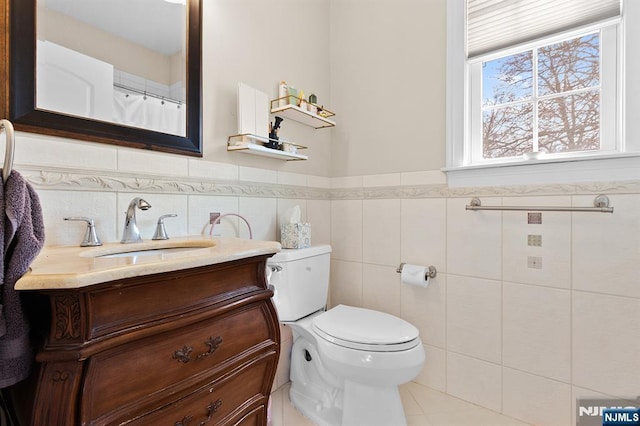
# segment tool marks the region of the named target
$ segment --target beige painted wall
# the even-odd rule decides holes
[[[320,103],[331,109],[329,62],[329,2],[325,0],[221,0],[212,2],[204,2],[203,62],[204,96],[204,155],[206,159],[256,167],[326,176],[330,174],[331,129],[316,130],[289,120],[283,122],[279,136],[309,147],[305,153],[311,158],[307,161],[297,162],[285,162],[226,152],[225,143],[228,135],[237,133],[236,98],[237,82],[243,82],[276,98],[279,80],[284,80],[308,94],[316,93]],[[336,120],[341,126],[346,118],[336,115]]]
[[[340,126],[336,127],[332,144],[332,176],[351,176],[386,173],[437,170],[444,166],[445,156],[445,69],[446,37],[446,0],[331,0],[331,95],[334,107],[340,115]]]
[[[223,0],[203,3],[203,146],[205,160],[274,170],[323,176],[353,176],[441,169],[444,165],[445,141],[445,0],[398,0],[391,3],[386,0]],[[308,146],[309,161],[287,162],[226,152],[226,138],[237,131],[236,86],[240,80],[276,98],[278,81],[283,80],[307,93],[316,93],[320,103],[336,113],[337,126],[332,129],[315,130],[288,120],[282,124],[281,137]]]

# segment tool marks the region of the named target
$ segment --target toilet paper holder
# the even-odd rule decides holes
[[[435,278],[437,275],[437,271],[435,267],[433,266],[429,266],[427,271],[425,275],[425,279],[428,278]],[[401,273],[403,268],[406,262],[402,262],[396,270],[397,273]]]

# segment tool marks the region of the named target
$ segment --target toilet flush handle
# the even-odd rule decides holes
[[[272,284],[271,283],[271,277],[274,272],[278,272],[282,271],[282,267],[279,265],[267,265],[266,271],[267,279],[267,288],[274,293],[274,298],[277,297],[277,292],[276,287]]]

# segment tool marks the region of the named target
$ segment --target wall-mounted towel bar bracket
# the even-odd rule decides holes
[[[427,271],[425,275],[425,279],[428,278],[435,278],[437,275],[437,269],[433,266],[429,266]],[[403,268],[406,262],[402,262],[396,270],[397,273],[401,273]]]
[[[483,210],[506,211],[530,211],[539,212],[543,211],[586,212],[592,212],[613,213],[614,208],[609,206],[609,198],[605,195],[598,195],[594,200],[594,207],[574,207],[552,206],[482,206],[480,199],[476,197],[471,200],[470,204],[466,206],[466,210]]]

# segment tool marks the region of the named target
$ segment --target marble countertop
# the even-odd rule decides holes
[[[105,282],[126,278],[192,268],[231,261],[254,256],[279,252],[282,246],[277,242],[201,236],[194,236],[158,241],[151,240],[132,244],[108,243],[100,247],[54,246],[45,247],[32,264],[29,271],[14,285],[17,290],[65,289],[84,287]],[[139,253],[121,254],[123,251]],[[115,254],[120,257],[107,257]]]

